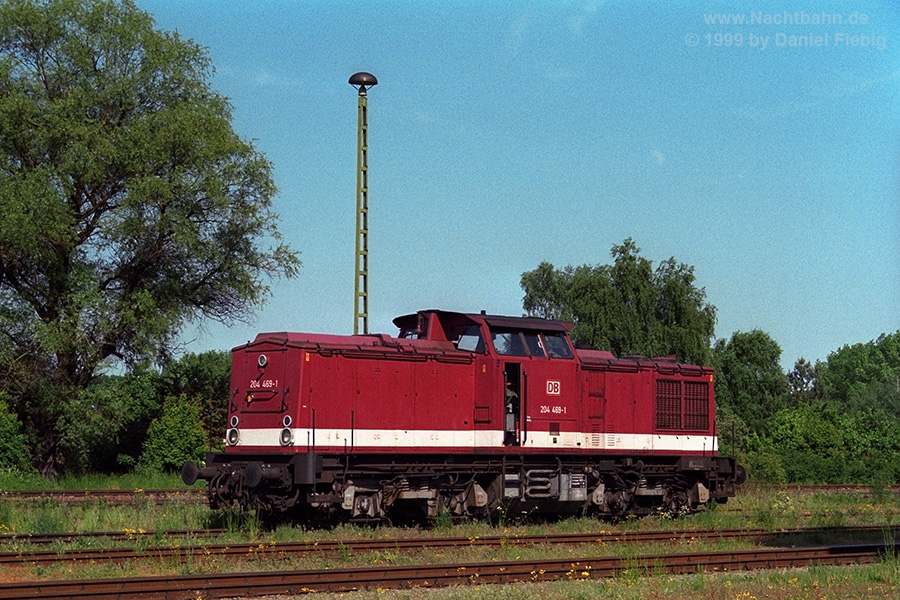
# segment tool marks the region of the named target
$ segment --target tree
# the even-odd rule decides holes
[[[552,264],[547,262],[542,262],[535,270],[524,273],[521,278],[521,286],[525,292],[523,303],[525,311],[531,316],[548,319],[572,320],[571,309],[568,303],[569,291],[574,273],[571,266],[562,271],[556,270]]]
[[[62,465],[69,473],[106,472],[116,472],[127,471],[135,465],[140,455],[149,424],[161,411],[162,399],[157,390],[158,374],[151,372],[140,372],[118,376],[100,376],[85,388],[75,391],[59,408],[59,416],[54,428],[59,438],[60,455],[65,459]]]
[[[533,271],[522,273],[521,284],[524,291],[523,306],[528,315],[573,322],[572,336],[576,342],[611,351],[616,355],[639,354],[650,356],[674,354],[682,361],[708,363],[715,322],[715,307],[707,303],[704,289],[696,287],[693,267],[678,262],[673,258],[664,261],[654,270],[652,262],[642,256],[631,238],[612,248],[613,265],[568,267],[558,271],[551,263],[543,262]]]
[[[791,481],[848,482],[894,482],[900,470],[897,466],[900,451],[900,334],[881,335],[877,340],[862,344],[847,345],[830,354],[824,363],[818,362],[813,366],[801,358],[788,376],[791,388],[791,408],[779,412],[772,421],[771,443],[784,460]]]
[[[844,450],[850,459],[849,476],[848,480],[853,482],[866,481],[879,484],[895,483],[900,475],[900,422],[896,414],[890,414],[879,408],[870,408],[846,417],[847,429],[844,435],[846,442]]]
[[[822,400],[823,396],[819,379],[819,371],[821,363],[817,361],[815,365],[811,364],[806,358],[800,357],[795,363],[794,367],[787,375],[790,391],[789,400],[792,405],[803,404],[810,404]]]
[[[761,434],[767,430],[766,422],[785,406],[788,389],[788,381],[779,364],[781,348],[766,332],[755,330],[750,332],[735,332],[729,340],[718,340],[713,349],[713,365],[716,369],[715,380],[715,392],[718,403],[727,407],[745,423],[751,431]]]
[[[210,87],[211,65],[205,49],[175,34],[155,30],[152,18],[128,0],[6,0],[0,7],[0,215],[0,380],[14,398],[19,418],[41,445],[36,449],[42,473],[52,474],[58,465],[60,433],[55,426],[66,404],[106,368],[117,363],[132,367],[162,360],[172,353],[180,330],[187,321],[209,318],[227,323],[244,318],[267,298],[269,278],[296,275],[300,260],[280,237],[271,203],[275,190],[269,161],[232,130],[230,103]]]
[[[790,482],[807,483],[842,483],[847,482],[848,457],[845,452],[846,444],[845,433],[848,429],[846,420],[825,405],[816,406],[807,404],[794,408],[781,410],[772,417],[771,443],[781,458]]]
[[[900,414],[900,332],[879,336],[878,340],[846,346],[830,354],[819,370],[823,388],[829,397],[840,403],[845,411],[853,411],[866,410],[874,406],[882,408],[895,415]]]

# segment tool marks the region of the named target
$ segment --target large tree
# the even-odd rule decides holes
[[[269,278],[294,275],[299,267],[297,256],[279,237],[271,203],[275,190],[269,161],[232,130],[229,101],[211,88],[211,63],[205,50],[193,42],[154,28],[153,19],[128,0],[4,0],[0,5],[0,330],[0,381],[16,399],[19,416],[38,442],[42,472],[51,473],[56,466],[58,434],[54,427],[63,405],[105,368],[117,362],[131,367],[168,357],[185,322],[205,318],[227,322],[244,317],[267,298]]]
[[[762,434],[768,430],[768,421],[780,410],[786,406],[789,390],[789,380],[780,367],[781,348],[773,338],[761,330],[754,330],[749,332],[734,332],[729,340],[719,339],[713,348],[713,365],[716,369],[715,382],[715,391],[718,404],[741,419],[751,432]]]
[[[613,265],[586,265],[557,269],[547,261],[521,276],[521,285],[524,291],[523,305],[527,315],[571,321],[574,325],[572,335],[576,342],[601,349],[607,349],[618,355],[637,354],[652,356],[675,354],[680,361],[707,363],[710,357],[710,345],[714,335],[715,307],[706,302],[705,289],[696,287],[693,268],[670,258],[654,268],[650,260],[640,256],[640,250],[629,237],[620,245],[612,246]]]

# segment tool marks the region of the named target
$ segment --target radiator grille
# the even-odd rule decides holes
[[[685,429],[702,430],[708,429],[709,425],[709,398],[708,383],[704,382],[685,382],[684,386],[685,394],[685,420],[684,425]]]
[[[684,382],[672,380],[657,380],[656,391],[656,428],[664,429],[709,430],[709,382]]]
[[[662,429],[681,429],[682,408],[681,391],[681,382],[677,381],[661,380],[657,380],[656,407],[656,427]]]

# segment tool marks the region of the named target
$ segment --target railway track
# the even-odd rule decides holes
[[[62,562],[71,563],[79,561],[100,562],[120,562],[136,560],[186,560],[190,558],[215,556],[236,559],[265,555],[299,556],[303,555],[332,556],[345,556],[383,551],[389,552],[477,547],[500,547],[546,545],[593,546],[608,546],[627,543],[678,542],[713,542],[727,540],[741,540],[756,543],[781,544],[792,543],[797,540],[829,536],[855,539],[864,537],[884,540],[888,534],[893,538],[900,529],[900,525],[888,526],[828,527],[794,528],[772,531],[760,529],[744,530],[692,531],[687,530],[518,536],[495,536],[464,538],[406,538],[375,540],[332,540],[291,542],[211,544],[207,545],[170,547],[78,549],[54,551],[20,549],[8,552],[0,552],[0,565],[43,565]],[[173,537],[183,535],[213,535],[205,530],[197,532],[169,532]],[[59,534],[50,539],[77,540],[77,534]],[[45,543],[42,538],[37,538],[38,544]],[[19,537],[14,540],[29,540]]]
[[[9,543],[24,543],[30,545],[43,545],[69,543],[90,539],[105,539],[113,541],[133,541],[138,539],[155,537],[174,538],[187,538],[208,537],[225,534],[226,530],[218,527],[217,529],[177,530],[169,530],[159,533],[154,531],[134,530],[99,532],[57,533],[35,534],[0,534],[0,544]]]
[[[243,597],[255,597],[274,594],[303,594],[315,592],[347,592],[367,588],[392,589],[471,584],[498,584],[518,582],[540,582],[567,579],[602,579],[614,577],[626,569],[641,569],[653,574],[664,573],[678,574],[801,567],[812,565],[843,565],[876,562],[886,553],[897,555],[898,544],[870,544],[746,550],[742,551],[686,553],[619,557],[587,557],[579,559],[528,560],[476,563],[288,571],[164,576],[57,581],[34,581],[0,584],[0,597],[10,600],[54,597],[74,600],[112,598],[119,600],[164,598],[169,599]]]
[[[145,489],[123,490],[102,489],[80,490],[0,490],[0,499],[15,501],[32,501],[49,500],[58,504],[77,505],[91,502],[102,501],[110,505],[125,505],[148,500],[161,504],[175,501],[190,502],[206,501],[206,489],[177,489]]]

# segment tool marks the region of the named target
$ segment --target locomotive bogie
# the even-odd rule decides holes
[[[744,472],[731,458],[717,456],[712,369],[675,362],[674,358],[614,357],[607,352],[575,349],[568,337],[568,324],[552,321],[423,310],[394,320],[402,331],[398,339],[383,335],[337,336],[292,333],[260,334],[254,341],[234,349],[225,452],[208,455],[205,467],[185,465],[182,478],[191,485],[197,478],[208,481],[211,506],[251,505],[272,513],[293,513],[310,521],[409,519],[433,519],[443,512],[454,518],[495,518],[501,514],[646,514],[656,511],[687,512],[734,495]]]

